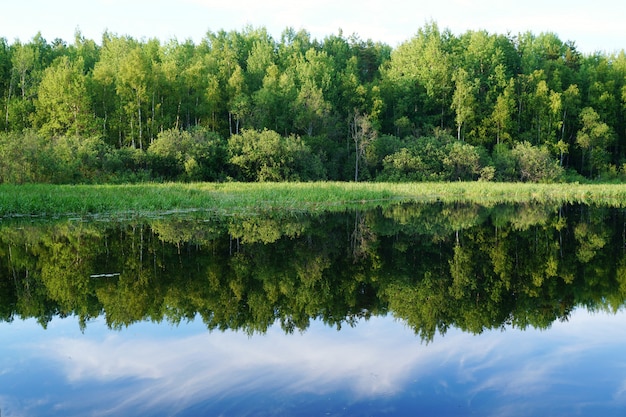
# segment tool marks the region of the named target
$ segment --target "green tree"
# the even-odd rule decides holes
[[[503,141],[510,141],[511,137],[510,133],[512,126],[512,117],[514,110],[515,103],[514,100],[514,83],[512,78],[502,93],[497,97],[491,117],[496,130],[496,145],[500,144]]]
[[[355,170],[354,181],[358,183],[360,171],[360,163],[363,159],[369,146],[377,136],[377,132],[373,127],[369,115],[363,115],[355,110],[351,124],[351,137],[354,143],[355,155]]]
[[[144,148],[143,137],[144,139],[145,112],[144,108],[149,100],[149,88],[150,76],[152,69],[152,64],[141,46],[135,46],[124,58],[119,68],[118,78],[116,88],[117,93],[121,96],[124,103],[124,108],[130,121],[130,138],[132,147]]]
[[[389,63],[382,71],[382,86],[387,102],[388,110],[392,112],[388,117],[395,121],[405,117],[420,130],[431,130],[435,126],[442,128],[448,127],[449,111],[451,104],[451,95],[454,90],[454,84],[452,80],[453,66],[451,51],[453,41],[453,37],[449,31],[441,32],[433,21],[418,30],[418,34],[410,40],[399,45],[392,53]]]
[[[266,130],[260,131],[244,129],[241,134],[231,136],[228,140],[228,147],[230,158],[230,163],[237,169],[239,178],[248,181],[274,181],[313,180],[323,178],[323,171],[321,162],[317,156],[312,154],[310,150],[300,138],[295,136],[283,137],[275,131]]]
[[[105,32],[102,41],[102,47],[99,60],[94,67],[92,91],[93,103],[96,110],[96,114],[102,123],[102,135],[108,139],[109,143],[116,144],[121,147],[126,144],[126,138],[128,134],[126,115],[123,98],[118,92],[119,75],[122,64],[130,49],[136,46],[135,41],[127,37],[121,37]]]
[[[36,68],[39,63],[39,58],[38,51],[33,44],[23,44],[16,42],[11,47],[11,57],[12,71],[5,109],[5,124],[6,128],[14,131],[19,131],[29,126],[28,123],[29,117],[33,110],[32,98],[33,98],[32,90],[36,82]],[[13,94],[14,87],[19,90],[19,97]]]
[[[65,56],[57,59],[54,64],[45,70],[38,88],[37,99],[35,103],[36,111],[34,116],[42,134],[55,136],[66,134],[80,135],[84,134],[89,135],[93,132],[94,120],[86,85],[86,78],[82,71],[84,64],[81,58],[76,63],[70,62],[69,57]]]
[[[610,127],[601,120],[597,112],[592,107],[585,107],[580,114],[580,118],[582,126],[576,137],[576,144],[582,151],[581,171],[588,165],[589,176],[592,177],[594,170],[598,172],[605,169],[610,159],[610,155],[608,151],[608,146],[611,145],[614,139],[614,135]],[[585,156],[587,156],[587,161],[585,164]]]
[[[475,80],[473,81],[469,79],[469,74],[462,67],[455,72],[453,78],[455,89],[453,95],[451,107],[455,112],[456,116],[455,118],[457,129],[457,140],[463,140],[461,135],[463,126],[472,121],[474,116],[475,104],[475,98],[474,94],[475,88]]]

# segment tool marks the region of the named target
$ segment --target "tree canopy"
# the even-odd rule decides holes
[[[383,43],[337,33],[318,40],[305,31],[288,28],[276,40],[263,28],[246,27],[239,31],[208,32],[199,44],[179,40],[138,39],[105,32],[100,43],[85,38],[78,31],[72,44],[57,39],[48,43],[39,33],[28,42],[0,40],[0,164],[12,174],[3,176],[0,181],[24,180],[58,182],[67,180],[55,172],[16,172],[8,155],[30,137],[39,136],[40,152],[53,151],[57,138],[71,136],[98,142],[100,166],[82,168],[92,172],[91,180],[181,178],[178,167],[171,176],[151,163],[149,147],[163,140],[163,132],[204,130],[230,154],[231,137],[273,131],[289,143],[295,141],[322,164],[313,172],[274,176],[282,180],[296,179],[375,180],[383,170],[388,177],[428,178],[427,170],[420,172],[415,153],[421,140],[431,137],[434,148],[449,147],[450,138],[463,143],[450,148],[480,154],[477,171],[465,177],[479,178],[481,169],[493,170],[492,179],[555,180],[553,173],[538,177],[525,175],[513,164],[514,173],[502,171],[495,155],[497,147],[545,153],[550,160],[558,161],[559,177],[614,178],[625,175],[626,149],[626,54],[580,53],[573,41],[563,41],[554,33],[493,34],[486,31],[469,31],[458,36],[430,21],[411,38],[394,48]],[[210,180],[229,177],[254,180],[264,176],[238,171],[238,163],[228,159],[187,178]],[[457,166],[449,176],[439,170],[434,177],[453,180],[460,176]],[[378,143],[391,137],[398,146],[385,148]],[[367,140],[362,134],[362,121],[368,121]],[[189,157],[178,161],[191,163]]]

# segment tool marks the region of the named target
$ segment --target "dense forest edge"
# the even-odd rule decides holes
[[[104,32],[100,44],[76,32],[73,44],[57,39],[49,43],[38,33],[28,42],[0,40],[0,183],[115,183],[157,181],[390,181],[505,181],[546,182],[623,181],[626,177],[626,53],[580,53],[573,41],[563,41],[554,33],[491,34],[486,31],[469,31],[458,36],[429,21],[409,40],[395,47],[340,32],[317,41],[306,31],[287,28],[277,40],[263,28],[246,27],[239,31],[208,32],[198,45],[191,41],[140,39]]]

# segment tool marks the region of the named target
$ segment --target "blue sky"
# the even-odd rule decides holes
[[[122,35],[129,35],[139,39],[156,37],[164,41],[171,39],[200,41],[208,30],[240,30],[247,24],[257,27],[264,26],[276,39],[287,26],[309,31],[315,38],[321,39],[342,29],[345,35],[356,33],[363,39],[369,38],[395,46],[411,38],[424,23],[433,19],[442,28],[450,28],[456,35],[469,30],[485,29],[492,33],[517,33],[529,30],[537,34],[546,31],[556,32],[562,40],[574,40],[581,52],[590,53],[595,51],[612,52],[626,49],[626,2],[622,0],[480,0],[439,0],[435,1],[373,0],[319,0],[313,1],[275,0],[88,0],[23,0],[4,2],[0,19],[0,36],[6,38],[10,43],[17,39],[28,42],[39,30],[48,42],[58,37],[72,43],[74,31],[79,28],[85,37],[99,41],[105,30]]]

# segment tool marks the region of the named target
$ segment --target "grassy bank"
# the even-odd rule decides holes
[[[435,201],[465,201],[486,204],[513,202],[545,202],[594,204],[618,207],[626,207],[626,185],[608,185],[489,183],[482,182],[464,183],[353,183],[318,182],[312,183],[202,183],[182,184],[178,183],[158,184],[154,183],[126,185],[0,185],[0,217],[27,215],[59,216],[105,214],[110,215],[158,213],[184,211],[206,211],[222,213],[234,213],[270,210],[304,211],[339,210],[352,206],[369,206],[382,205],[400,201],[430,202]]]

